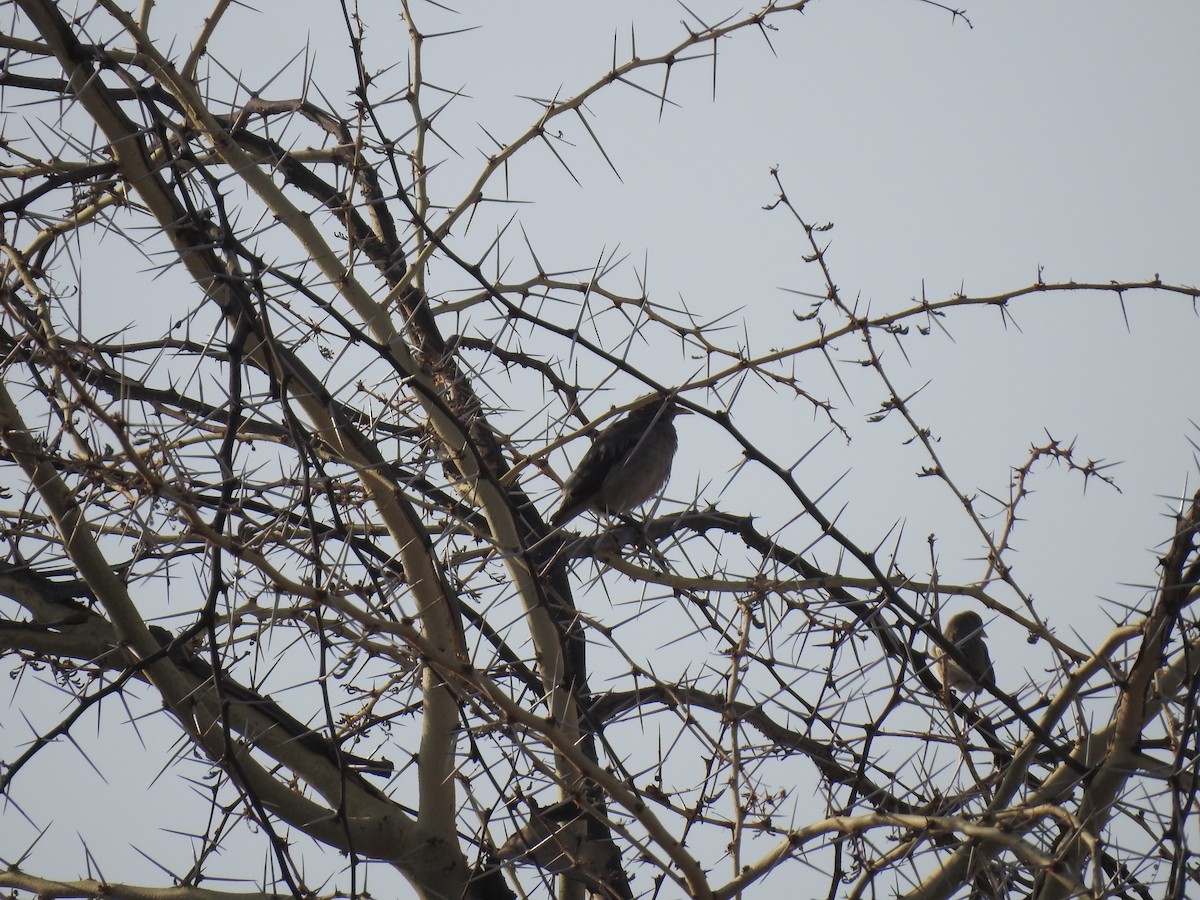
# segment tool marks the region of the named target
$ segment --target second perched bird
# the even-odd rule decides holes
[[[667,481],[679,440],[672,418],[690,412],[678,406],[671,399],[655,396],[633,410],[625,417],[603,430],[564,484],[562,502],[550,521],[553,526],[560,526],[587,509],[614,515],[626,513],[655,495]]]
[[[986,635],[981,617],[975,611],[964,611],[953,616],[947,624],[944,633],[946,639],[956,645],[966,664],[965,668],[947,655],[943,655],[939,661],[939,669],[943,685],[965,693],[977,693],[983,686],[995,683],[994,669],[986,644],[983,639]]]
[[[614,896],[604,885],[614,866],[620,864],[616,849],[611,841],[603,842],[588,835],[588,821],[582,809],[570,799],[545,808],[533,807],[529,822],[511,836],[495,853],[499,860],[531,864],[551,873],[560,874],[588,885],[593,893],[603,896]]]

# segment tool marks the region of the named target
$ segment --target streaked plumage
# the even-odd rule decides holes
[[[946,638],[957,646],[966,663],[965,667],[944,654],[939,661],[939,671],[943,685],[964,693],[976,693],[985,685],[995,684],[994,668],[986,644],[983,639],[986,635],[981,617],[975,611],[964,611],[953,616],[946,625],[944,633]]]
[[[550,520],[553,526],[560,526],[585,510],[617,515],[626,513],[653,497],[666,484],[678,444],[677,432],[672,420],[675,416],[688,413],[669,399],[655,397],[633,410],[625,417],[603,430],[564,484],[561,504]]]

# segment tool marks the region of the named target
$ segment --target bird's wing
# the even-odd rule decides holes
[[[983,664],[980,679],[980,684],[995,685],[995,676],[994,665],[987,647],[984,642],[980,640],[980,646]]]
[[[551,518],[551,524],[557,527],[584,510],[601,489],[607,476],[617,467],[621,465],[642,439],[651,422],[639,419],[623,419],[604,430],[592,445],[564,484],[562,501],[558,509]]]

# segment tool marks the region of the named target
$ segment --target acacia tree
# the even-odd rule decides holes
[[[1012,536],[1034,470],[1055,461],[1091,483],[1110,481],[1104,468],[1051,439],[1015,468],[1011,494],[990,507],[956,481],[879,350],[883,340],[908,347],[969,306],[1008,308],[1064,291],[1196,298],[1196,289],[1160,282],[1034,283],[984,297],[961,293],[867,314],[837,288],[824,226],[807,221],[777,180],[776,200],[820,285],[811,304],[785,313],[804,339],[757,355],[715,322],[623,286],[626,273],[607,259],[590,271],[556,271],[507,219],[480,255],[463,249],[472,222],[507,200],[509,164],[531,153],[607,152],[585,106],[600,94],[635,87],[669,104],[672,72],[715,65],[721,43],[802,24],[803,0],[684,29],[677,44],[651,54],[637,47],[578,94],[548,97],[524,132],[496,137],[468,190],[448,198],[437,181],[438,114],[455,99],[422,75],[428,36],[412,3],[400,4],[411,40],[407,71],[374,72],[363,50],[364,22],[345,15],[356,71],[352,104],[245,94],[214,54],[229,4],[219,2],[187,48],[156,41],[151,2],[134,11],[108,0],[71,12],[50,0],[9,2],[2,85],[5,123],[0,421],[4,494],[1,644],[14,676],[16,717],[6,715],[4,886],[19,895],[173,897],[368,895],[395,870],[423,897],[506,897],[552,885],[563,895],[731,897],[806,877],[804,896],[1183,896],[1194,881],[1197,636],[1189,611],[1199,568],[1196,497],[1181,500],[1156,585],[1097,648],[1063,638],[1011,570]],[[841,527],[833,500],[806,491],[795,474],[804,449],[774,454],[739,428],[740,400],[755,386],[824,420],[835,437],[855,427],[795,375],[800,365],[851,345],[884,392],[874,417],[898,419],[984,551],[975,577],[958,582],[910,568],[911,539],[869,547]],[[563,479],[591,436],[647,393],[669,394],[697,420],[731,475],[717,502],[663,502],[636,516],[546,524]],[[144,845],[119,810],[110,812],[166,881],[136,885],[89,852],[88,878],[62,871],[41,761],[104,770],[104,745],[153,747],[166,734],[152,786],[183,785],[184,845]],[[965,699],[938,682],[938,660],[968,661],[938,630],[946,603],[1010,622],[1054,656],[1041,682],[1010,693],[1000,681]],[[112,321],[86,292],[80,250],[101,240],[137,249],[147,265],[123,273],[119,292],[172,319],[166,334]],[[768,479],[778,515],[767,523],[740,501],[739,479]]]

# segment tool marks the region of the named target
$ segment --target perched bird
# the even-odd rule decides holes
[[[944,632],[946,639],[956,645],[966,667],[946,654],[942,655],[938,663],[941,681],[944,686],[965,693],[977,693],[983,686],[995,683],[994,669],[986,644],[983,639],[986,635],[981,617],[975,611],[964,611],[953,616],[946,625]]]
[[[574,801],[566,800],[548,807],[531,807],[529,822],[508,838],[496,852],[498,860],[532,865],[554,874],[561,874],[587,885],[596,893],[606,896],[612,895],[604,886],[613,866],[620,862],[612,841],[601,841],[588,834],[588,817]]]
[[[690,412],[675,404],[673,400],[656,395],[634,409],[625,417],[602,431],[564,484],[561,504],[550,520],[552,526],[560,526],[585,510],[617,515],[630,511],[655,495],[668,479],[678,443],[673,417]]]

